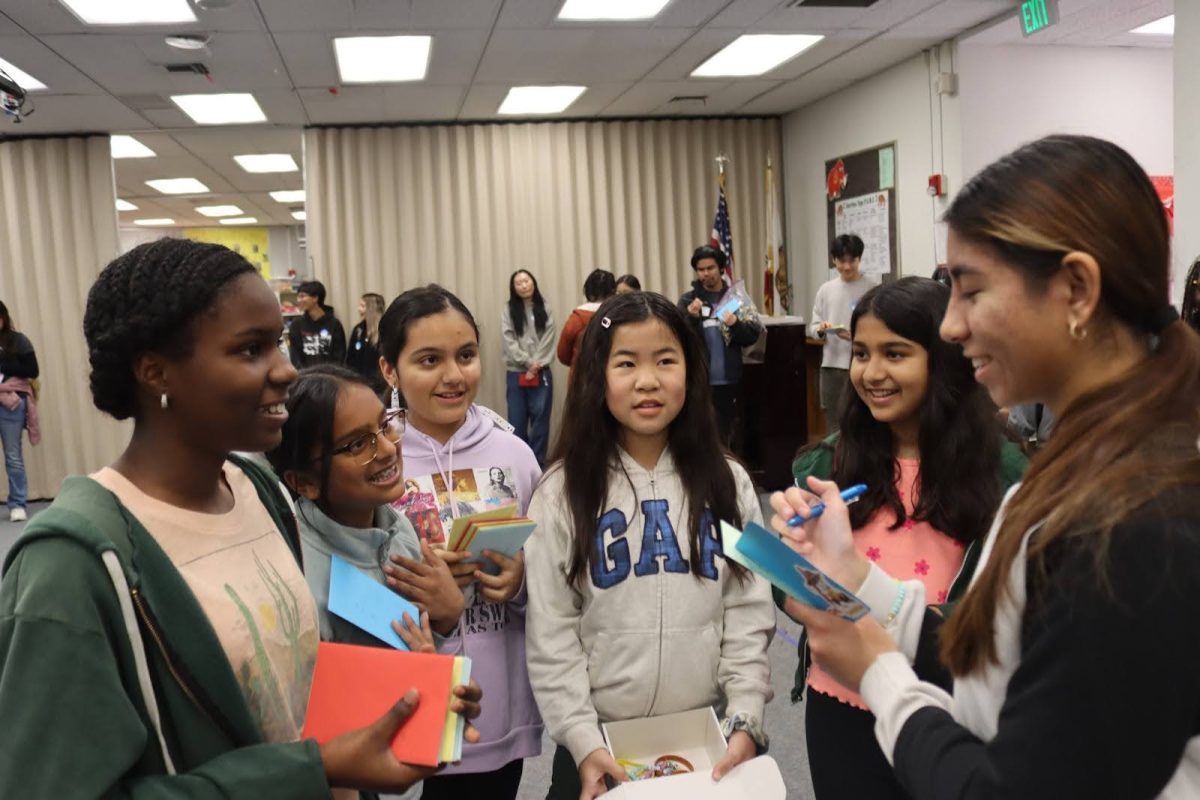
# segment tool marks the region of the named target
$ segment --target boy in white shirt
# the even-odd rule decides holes
[[[838,430],[841,399],[848,385],[851,350],[849,324],[853,310],[859,300],[875,283],[860,272],[861,259],[864,251],[863,239],[854,234],[844,234],[835,238],[831,246],[832,262],[840,276],[827,282],[818,289],[808,330],[810,336],[825,340],[820,377],[820,405],[825,414],[830,434]]]

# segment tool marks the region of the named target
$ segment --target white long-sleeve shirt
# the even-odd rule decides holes
[[[820,287],[815,298],[812,316],[807,333],[816,339],[820,334],[818,329],[822,323],[845,326],[848,330],[853,311],[858,302],[869,289],[876,285],[874,281],[861,274],[857,280],[848,283],[839,277],[827,282]],[[824,335],[825,345],[822,358],[822,367],[849,369],[852,343],[839,337],[832,331]]]

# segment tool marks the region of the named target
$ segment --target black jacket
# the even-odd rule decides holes
[[[288,330],[289,350],[292,362],[298,369],[323,363],[344,363],[346,354],[346,340],[344,330],[340,322],[331,311],[327,311],[319,320],[314,320],[306,314],[292,320]]]
[[[39,367],[34,349],[29,339],[24,335],[18,332],[14,332],[12,345],[7,348],[0,346],[0,373],[4,378],[15,377],[30,379],[36,379],[39,375]]]
[[[386,387],[379,365],[379,351],[376,345],[371,344],[367,336],[366,322],[358,323],[352,330],[345,358],[346,365],[364,377],[378,393]]]
[[[742,366],[742,348],[752,345],[757,339],[762,329],[760,324],[738,320],[729,329],[731,338],[727,344],[721,335],[719,326],[704,328],[704,322],[712,317],[713,310],[725,293],[726,288],[713,292],[704,289],[700,280],[692,282],[692,289],[682,295],[678,304],[695,333],[705,345],[709,354],[710,384],[735,384],[740,382]],[[703,312],[699,318],[688,315],[688,307],[695,298],[700,299],[708,313]]]

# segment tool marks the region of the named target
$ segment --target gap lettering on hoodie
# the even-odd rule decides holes
[[[684,574],[689,573],[689,562],[682,554],[674,528],[669,518],[669,503],[666,499],[645,500],[641,504],[644,522],[640,557],[636,565],[632,564],[629,543],[626,537],[628,522],[623,511],[615,508],[607,511],[599,519],[595,533],[591,575],[593,585],[599,589],[611,588],[624,581],[632,570],[635,576],[640,577],[659,574],[659,559],[664,559],[663,568],[666,572]],[[711,580],[718,580],[716,557],[724,552],[710,511],[706,510],[699,521],[704,534],[700,538],[700,575]]]

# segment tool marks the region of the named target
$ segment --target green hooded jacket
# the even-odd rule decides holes
[[[265,744],[214,630],[185,581],[150,534],[111,493],[87,477],[69,477],[52,505],[33,519],[6,559],[0,589],[0,716],[5,734],[0,753],[0,798],[275,798],[282,800],[331,797],[316,741]],[[265,506],[299,560],[299,544],[294,516],[273,475],[232,455],[230,459],[251,478]],[[170,775],[143,691],[127,623],[136,618],[165,744],[176,774]],[[116,585],[127,583],[127,599],[120,598]]]

